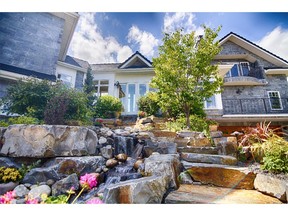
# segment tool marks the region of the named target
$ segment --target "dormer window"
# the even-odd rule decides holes
[[[247,62],[241,62],[234,64],[234,65],[231,69],[225,76],[226,77],[233,77],[244,76],[248,76],[250,70],[249,63]]]

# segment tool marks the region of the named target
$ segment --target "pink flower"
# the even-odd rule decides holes
[[[104,204],[104,202],[99,198],[93,198],[89,200],[85,203],[88,204]]]
[[[0,204],[10,204],[14,199],[16,196],[16,195],[14,191],[8,191],[10,192],[6,192],[4,195],[0,196]]]
[[[39,204],[39,201],[35,198],[31,198],[26,200],[26,204]]]
[[[83,188],[84,187],[91,189],[96,186],[98,182],[97,183],[96,176],[93,174],[88,174],[86,173],[85,175],[80,177],[80,184]]]

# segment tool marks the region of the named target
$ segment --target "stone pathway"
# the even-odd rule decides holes
[[[192,185],[182,184],[178,190],[172,192],[166,197],[165,202],[167,204],[281,204],[282,202],[277,199],[261,193],[255,190],[234,189],[218,187],[203,185]]]

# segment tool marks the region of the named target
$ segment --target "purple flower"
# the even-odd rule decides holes
[[[84,189],[84,187],[87,188],[91,189],[95,187],[96,186],[98,182],[97,183],[96,176],[93,174],[88,174],[86,173],[85,175],[80,177],[80,184]]]
[[[14,199],[16,195],[14,191],[8,191],[10,192],[6,192],[4,195],[0,196],[0,204],[10,204]]]

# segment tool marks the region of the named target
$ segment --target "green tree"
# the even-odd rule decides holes
[[[40,80],[33,78],[28,78],[26,79],[22,79],[8,88],[6,96],[3,98],[2,102],[9,113],[16,113],[22,115],[30,116],[39,119],[39,120],[44,118],[44,112],[47,102],[51,98],[52,94],[51,90],[52,86],[51,82],[46,80]]]
[[[159,55],[157,58],[153,58],[153,64],[156,74],[152,80],[151,87],[158,89],[157,93],[159,98],[159,105],[164,112],[168,110],[171,104],[178,104],[179,108],[184,115],[185,113],[187,127],[190,128],[190,123],[189,119],[191,114],[193,114],[193,107],[201,105],[203,109],[203,101],[216,93],[220,92],[220,88],[223,82],[222,78],[218,76],[217,65],[211,63],[215,56],[219,53],[221,49],[218,41],[214,42],[221,28],[219,26],[215,31],[205,26],[204,26],[204,35],[197,41],[195,31],[185,35],[182,30],[178,30],[170,34],[164,34],[163,43],[159,48]]]
[[[93,70],[89,67],[87,70],[87,73],[84,85],[84,91],[87,95],[88,101],[88,105],[91,109],[96,99],[96,96],[94,94],[96,90],[94,85],[93,82],[93,76],[91,72]]]

